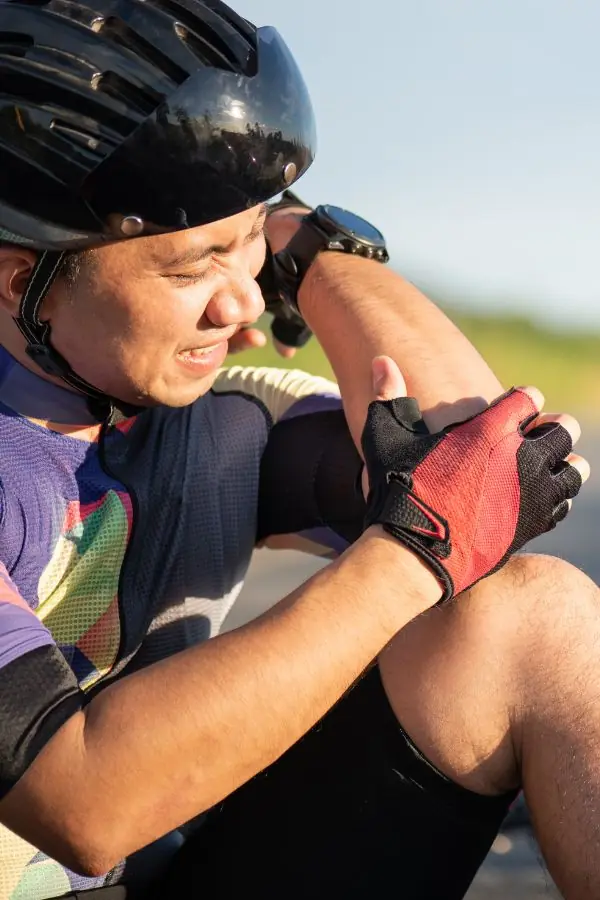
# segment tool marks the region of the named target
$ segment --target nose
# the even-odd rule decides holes
[[[245,325],[253,323],[264,312],[265,306],[260,289],[246,265],[239,265],[235,267],[228,266],[225,280],[222,287],[213,294],[205,310],[205,314],[212,324],[217,327],[229,327],[233,325]]]

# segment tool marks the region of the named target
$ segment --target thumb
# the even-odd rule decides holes
[[[372,364],[372,377],[374,400],[389,400],[406,396],[406,385],[402,374],[398,366],[390,357],[384,356],[374,357]]]

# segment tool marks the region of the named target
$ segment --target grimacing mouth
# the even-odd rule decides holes
[[[200,343],[190,344],[177,350],[177,355],[184,354],[189,354],[195,352],[202,354],[213,350],[218,346],[229,341],[231,338],[241,330],[242,326],[235,326],[235,328],[223,329],[222,333],[216,333],[210,343]]]

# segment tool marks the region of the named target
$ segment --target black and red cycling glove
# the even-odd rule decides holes
[[[510,557],[532,539],[553,528],[568,512],[568,501],[579,492],[582,480],[578,470],[564,461],[572,449],[572,437],[561,424],[547,423],[524,434],[524,429],[539,413],[525,391],[514,388],[477,416],[429,435],[415,400],[408,398],[372,402],[361,441],[371,489],[367,504],[366,525],[381,524],[383,528],[421,557],[437,576],[444,588],[443,603],[503,566]]]

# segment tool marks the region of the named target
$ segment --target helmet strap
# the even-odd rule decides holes
[[[48,375],[59,378],[71,387],[88,396],[88,405],[93,415],[100,420],[112,418],[116,409],[126,416],[139,412],[140,408],[125,404],[110,397],[76,374],[65,359],[51,344],[51,329],[49,323],[40,320],[39,315],[43,301],[59,273],[66,253],[59,251],[42,251],[35,264],[20,302],[19,315],[14,320],[27,342],[26,353]]]

